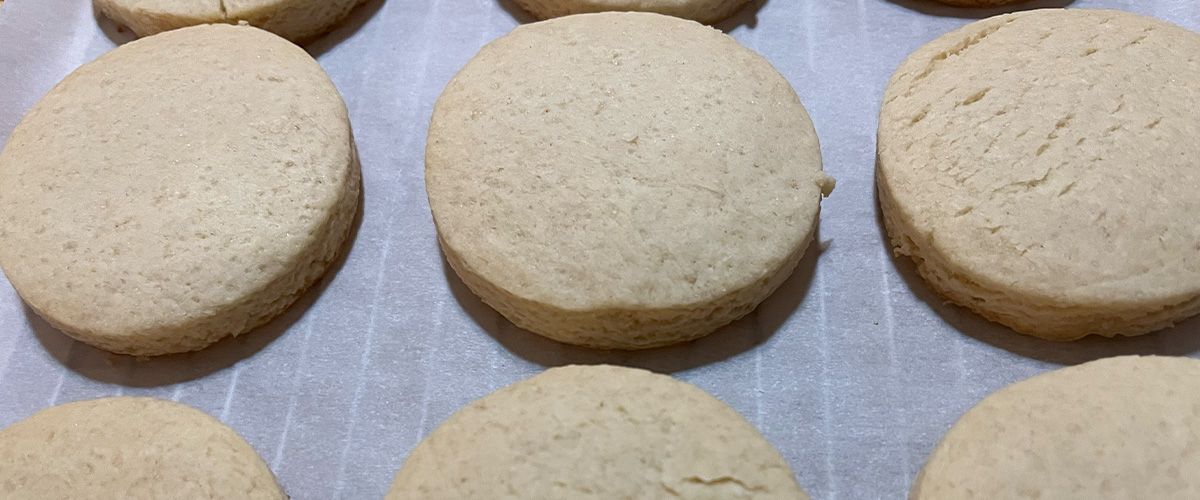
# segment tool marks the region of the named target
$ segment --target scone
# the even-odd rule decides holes
[[[698,338],[750,312],[792,273],[815,231],[821,195],[833,186],[823,174],[817,137],[803,106],[786,80],[767,61],[719,31],[691,21],[649,13],[602,13],[570,16],[523,26],[488,45],[450,82],[435,105],[426,148],[426,184],[434,220],[448,262],[472,291],[517,325],[561,342],[604,348],[647,348]]]
[[[780,454],[746,421],[732,409],[696,387],[641,370],[608,366],[573,366],[553,369],[488,395],[453,415],[415,448],[398,473],[386,498],[390,499],[529,500],[574,499],[704,499],[807,500]]]
[[[911,500],[1076,499],[1082,500],[1129,499],[1192,499],[1200,497],[1200,360],[1185,358],[1131,356],[1106,359],[1051,372],[1012,385],[987,397],[958,421],[933,452],[913,486]]]
[[[244,333],[281,313],[331,265],[349,234],[359,200],[359,172],[346,107],[329,78],[307,53],[282,38],[250,26],[208,25],[172,31],[126,44],[73,72],[36,104],[14,130],[0,158],[0,266],[28,306],[70,336],[104,350],[135,355],[155,355],[197,350],[229,335]]]
[[[913,53],[895,73],[886,93],[879,124],[877,182],[884,221],[896,252],[913,257],[922,276],[946,298],[1023,333],[1054,340],[1072,340],[1088,335],[1136,335],[1167,327],[1200,311],[1200,195],[1200,140],[1200,86],[1200,35],[1157,20],[1117,11],[1052,9],[1005,15],[977,22],[939,38]]]
[[[0,431],[0,497],[8,499],[69,499],[92,498],[153,499],[171,498],[285,499],[285,495],[265,463],[239,435],[207,414],[181,404],[150,398],[115,397],[64,404],[43,411]]]
[[[225,23],[236,24],[243,21],[298,43],[307,41],[330,30],[350,13],[354,7],[366,0],[93,0],[96,9],[107,17],[127,27],[140,36],[146,36],[183,27],[215,23]]]
[[[704,23],[714,23],[726,18],[748,3],[748,0],[516,0],[517,4],[540,19],[546,19],[574,14],[613,11],[632,11],[651,12],[694,20]]]

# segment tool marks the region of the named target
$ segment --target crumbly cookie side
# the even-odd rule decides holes
[[[123,26],[127,27],[141,37],[190,26],[219,23],[236,24],[244,22],[276,34],[296,43],[305,43],[331,30],[348,16],[353,9],[367,0],[190,0],[186,3],[169,0],[94,0],[96,8],[106,17]]]
[[[912,259],[920,276],[941,296],[990,320],[1008,327],[1020,333],[1056,341],[1072,341],[1094,334],[1109,337],[1140,335],[1170,327],[1185,319],[1200,313],[1200,297],[1148,311],[1143,308],[1118,309],[1110,306],[1056,306],[985,286],[971,279],[948,264],[937,252],[935,247],[922,247],[928,244],[928,237],[922,237],[904,220],[900,210],[893,203],[886,184],[881,180],[877,185],[878,198],[884,223],[893,252]]]
[[[713,301],[669,308],[637,310],[617,309],[585,311],[571,310],[535,300],[524,298],[484,279],[472,270],[443,239],[438,238],[446,260],[471,291],[517,326],[558,341],[592,348],[633,350],[659,347],[694,340],[747,315],[776,290],[792,275],[812,240],[819,217],[819,211],[813,222],[813,228],[800,246],[775,270],[769,272],[753,285],[731,291]]]
[[[575,14],[611,11],[633,11],[650,12],[690,19],[707,24],[712,24],[727,18],[747,4],[751,0],[570,0],[516,0],[517,4],[541,20]]]

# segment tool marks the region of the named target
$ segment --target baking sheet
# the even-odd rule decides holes
[[[792,83],[809,109],[821,139],[826,171],[840,181],[832,197],[825,201],[819,235],[795,275],[753,314],[711,336],[688,345],[635,353],[606,353],[566,347],[517,329],[472,296],[441,260],[421,180],[424,137],[433,102],[446,82],[484,43],[531,19],[509,3],[491,0],[370,0],[340,29],[308,46],[346,97],[357,139],[364,177],[365,210],[350,252],[340,265],[283,316],[256,332],[197,353],[142,361],[102,352],[67,339],[25,308],[6,281],[0,278],[0,428],[53,404],[110,395],[146,395],[177,400],[202,409],[234,427],[259,451],[294,499],[379,498],[411,449],[441,421],[471,400],[552,366],[574,363],[617,363],[670,373],[714,394],[752,421],[785,456],[803,487],[818,499],[904,498],[927,453],[961,413],[998,387],[1050,369],[1106,356],[1136,353],[1198,356],[1200,320],[1142,338],[1055,344],[1022,337],[940,301],[916,275],[910,261],[892,258],[884,242],[873,193],[875,119],[888,76],[907,53],[939,34],[1000,9],[951,9],[920,0],[765,0],[720,26],[771,61]],[[27,108],[67,73],[131,37],[106,21],[96,19],[88,0],[7,0],[0,9],[0,140],[4,141]],[[1108,7],[1143,13],[1200,30],[1200,6],[1192,0],[1035,1],[1026,6]]]

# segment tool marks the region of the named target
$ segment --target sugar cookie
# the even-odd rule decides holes
[[[1200,498],[1200,361],[1186,358],[1128,356],[1101,360],[1051,372],[1012,385],[991,395],[965,414],[953,427],[936,448],[913,487],[911,500],[1026,499],[1030,498],[1098,500],[1139,498],[1181,499]]]
[[[73,338],[116,353],[155,355],[200,349],[225,336],[241,334],[280,314],[333,263],[350,230],[359,199],[359,172],[346,108],[329,78],[307,53],[283,39],[253,27],[210,25],[177,30],[126,44],[73,72],[33,107],[13,132],[0,158],[0,266],[29,307]]]
[[[482,499],[604,499],[627,498],[807,500],[781,456],[751,425],[729,407],[694,386],[642,370],[607,366],[574,366],[555,369],[500,390],[465,407],[442,424],[414,450],[396,476],[387,499],[433,498]]]
[[[1200,35],[1157,20],[1117,11],[1050,9],[1006,15],[977,22],[935,40],[910,56],[891,79],[881,114],[878,143],[878,188],[884,219],[897,253],[913,256],[923,277],[943,295],[1017,331],[1054,340],[1072,340],[1088,335],[1136,335],[1159,329],[1200,312],[1200,196],[1196,196],[1200,180],[1200,86]]]
[[[239,435],[207,414],[181,404],[150,398],[115,397],[64,404],[43,411],[0,431],[0,497],[38,499],[67,498],[201,498],[282,499],[286,496],[265,463]]]
[[[678,18],[648,13],[603,13],[570,16],[523,26],[485,47],[449,84],[435,106],[426,150],[426,182],[431,208],[447,260],[471,290],[519,326],[560,341],[601,348],[646,348],[694,339],[750,312],[792,273],[815,231],[822,193],[832,188],[832,180],[822,175],[819,143],[807,114],[787,81],[766,61],[718,30]]]

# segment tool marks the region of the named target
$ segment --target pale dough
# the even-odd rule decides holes
[[[696,387],[641,370],[609,366],[572,366],[554,369],[491,394],[458,411],[416,447],[398,473],[386,498],[390,499],[527,500],[576,499],[807,500],[780,454],[746,421],[732,409]]]
[[[516,0],[516,3],[539,18],[544,19],[574,14],[610,11],[635,11],[650,12],[690,19],[711,24],[726,18],[748,3],[748,0]]]
[[[1200,499],[1200,361],[1184,358],[1131,356],[1105,359],[1045,374],[1014,384],[989,396],[962,417],[939,444],[913,486],[910,500],[1075,499],[1083,500],[1128,499]]]
[[[877,181],[884,219],[897,253],[913,256],[924,279],[949,299],[1024,333],[1055,340],[1070,340],[1089,335],[1136,335],[1160,329],[1200,312],[1200,203],[1200,85],[1200,35],[1161,21],[1117,11],[1048,9],[1001,16],[977,22],[938,38],[911,55],[895,73],[886,93],[879,124]]]
[[[243,333],[281,313],[333,263],[350,230],[359,200],[359,171],[346,108],[329,78],[307,53],[283,39],[253,27],[209,25],[178,30],[128,43],[73,72],[36,104],[16,128],[0,157],[0,266],[29,307],[66,333],[93,346],[119,353],[155,355],[200,349],[225,336]]]
[[[116,397],[62,404],[43,411],[0,431],[0,497],[13,500],[88,499],[285,499],[285,495],[265,463],[239,435],[207,414],[181,404],[149,398]]]
[[[426,152],[426,182],[431,208],[447,260],[471,290],[519,326],[560,341],[601,348],[646,348],[694,339],[750,312],[792,273],[815,231],[822,194],[832,188],[832,180],[822,174],[819,143],[807,113],[787,81],[765,60],[721,32],[691,21],[649,13],[603,13],[570,16],[520,27],[485,47],[449,84],[435,105]]]
[[[328,31],[348,15],[353,8],[366,0],[94,0],[95,7],[102,13],[116,22],[129,28],[139,36],[146,36],[183,27],[214,23],[225,23],[236,24],[243,21],[299,43],[309,40]]]

